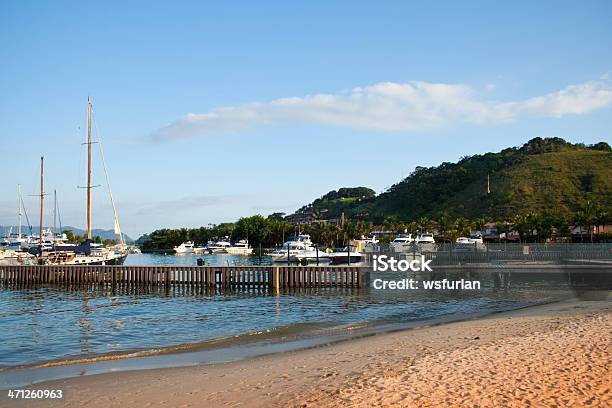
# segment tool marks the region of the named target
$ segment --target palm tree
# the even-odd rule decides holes
[[[526,220],[527,225],[529,229],[529,233],[531,236],[536,235],[536,242],[539,241],[539,237],[541,233],[542,229],[542,216],[536,212],[532,212],[527,215]],[[535,235],[534,233],[535,230]]]
[[[498,234],[499,240],[500,243],[501,241],[501,234],[505,234],[507,240],[507,235],[510,231],[509,232],[510,229],[507,223],[505,222],[497,222],[495,227]]]
[[[526,216],[521,214],[517,214],[513,219],[511,225],[512,225],[512,229],[518,233],[520,242],[523,242],[523,240],[526,234],[527,228],[528,230]]]
[[[603,209],[599,209],[597,212],[595,219],[597,231],[598,236],[600,233],[600,226],[604,226],[608,224],[610,221],[610,215],[607,211]]]
[[[463,236],[464,235],[468,235],[470,231],[471,226],[469,220],[463,217],[462,217],[455,219],[455,223],[454,226],[457,231],[457,233]]]
[[[397,229],[398,220],[396,216],[389,216],[385,217],[383,222],[383,226],[385,229],[394,233],[398,230]]]
[[[438,223],[440,231],[440,233],[445,235],[448,232],[450,225],[448,214],[444,212],[439,216],[438,221]]]
[[[482,234],[486,227],[487,221],[486,223],[486,219],[482,218],[476,218],[472,223],[473,228],[480,232]]]
[[[418,228],[420,229],[421,233],[425,233],[429,231],[431,228],[432,224],[432,220],[431,220],[427,217],[421,217],[418,222]]]
[[[593,242],[593,226],[596,222],[597,215],[598,211],[597,205],[591,201],[593,200],[587,199],[584,204],[581,210],[576,213],[575,220],[581,227],[584,226],[589,231],[590,237],[590,241]],[[582,230],[581,232],[581,239],[582,237]]]

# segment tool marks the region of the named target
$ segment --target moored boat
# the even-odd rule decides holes
[[[412,237],[412,234],[398,234],[396,238],[390,243],[390,250],[393,252],[407,252],[411,251],[414,240]]]
[[[193,253],[194,251],[194,244],[192,241],[182,242],[179,246],[176,246],[173,248],[176,254],[184,254]]]
[[[349,264],[355,264],[363,262],[363,254],[359,252],[352,250],[347,249],[349,248],[344,248],[342,251],[334,252],[328,254],[328,257],[332,265]]]
[[[249,245],[248,240],[239,240],[239,241],[230,246],[225,248],[225,252],[232,255],[251,255],[253,251],[253,248]]]
[[[226,253],[227,248],[232,246],[230,242],[226,239],[222,239],[217,241],[212,244],[210,244],[207,246],[209,254],[213,254]]]

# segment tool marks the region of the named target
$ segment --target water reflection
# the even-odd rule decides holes
[[[538,302],[567,298],[574,295],[567,274],[536,273],[511,275],[465,271],[435,275],[437,279],[450,278],[481,280],[483,289],[476,291],[454,291],[432,290],[404,291],[374,290],[370,288],[306,288],[287,290],[276,296],[267,288],[241,288],[233,290],[184,286],[169,288],[96,288],[72,290],[55,287],[19,287],[0,289],[0,330],[2,334],[0,345],[0,366],[6,367],[140,349],[151,349],[223,339],[230,341],[243,338],[256,339],[260,336],[321,335],[367,325],[404,323],[432,319],[441,319],[453,316],[505,310]],[[425,276],[413,275],[421,280]]]

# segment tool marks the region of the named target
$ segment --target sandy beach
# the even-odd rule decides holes
[[[63,400],[29,401],[8,400],[4,392],[0,399],[1,406],[88,407],[198,407],[221,406],[267,407],[275,406],[318,407],[346,407],[395,406],[402,407],[471,406],[487,407],[510,406],[586,406],[603,407],[612,405],[612,379],[608,368],[612,366],[612,303],[608,301],[571,301],[539,306],[490,316],[486,318],[373,336],[306,350],[265,356],[237,362],[201,366],[112,373],[56,381],[35,385],[32,389],[62,389],[65,396]]]

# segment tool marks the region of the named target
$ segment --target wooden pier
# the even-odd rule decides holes
[[[361,268],[353,266],[245,266],[239,267],[225,266],[83,266],[54,265],[50,266],[0,266],[0,286],[21,285],[56,285],[72,287],[86,286],[119,287],[202,287],[227,289],[252,287],[269,288],[276,292],[284,289],[325,287],[348,288],[363,287],[365,280]]]

